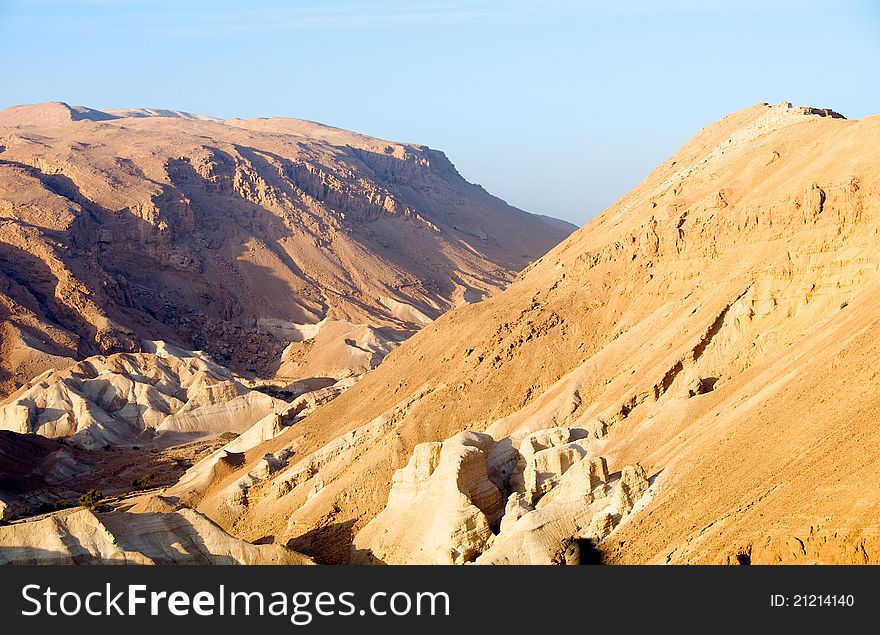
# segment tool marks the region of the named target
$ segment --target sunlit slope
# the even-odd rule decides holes
[[[880,275],[880,117],[850,122],[827,111],[762,104],[728,116],[703,130],[627,195],[524,272],[506,291],[479,304],[454,310],[414,336],[357,386],[273,440],[248,451],[243,467],[221,477],[191,503],[232,531],[249,539],[271,536],[323,561],[348,561],[355,535],[386,506],[394,472],[407,464],[417,443],[446,440],[462,430],[488,431],[498,444],[514,448],[530,433],[560,427],[573,431],[588,457],[606,457],[612,481],[624,465],[641,465],[651,485],[638,508],[608,534],[594,534],[609,560],[617,562],[877,561],[876,407],[876,300]],[[500,449],[485,449],[488,477],[510,504],[513,477],[494,472]],[[257,479],[243,479],[263,456],[293,450],[283,465]]]

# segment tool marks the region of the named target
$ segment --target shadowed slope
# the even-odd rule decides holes
[[[322,346],[295,337],[296,330],[323,321],[382,329],[380,348],[394,345],[450,307],[482,299],[509,283],[516,271],[544,253],[573,229],[518,210],[464,180],[442,153],[422,146],[388,142],[300,120],[223,121],[174,111],[131,109],[109,113],[57,103],[15,107],[0,112],[0,309],[3,313],[0,391],[7,393],[47,368],[60,367],[90,355],[139,350],[141,339],[170,341],[189,349],[206,350],[214,360],[238,370],[270,375],[281,370],[294,380]],[[356,346],[335,354],[357,354]]]

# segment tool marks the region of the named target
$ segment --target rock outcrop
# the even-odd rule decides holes
[[[606,537],[638,504],[650,485],[642,466],[626,466],[620,473],[609,475],[605,457],[593,456],[585,431],[558,427],[524,435],[516,450],[513,437],[496,441],[487,434],[464,432],[445,441],[418,444],[407,466],[395,473],[386,507],[354,536],[352,561],[365,563],[414,564],[560,564],[571,563],[571,545],[583,540],[597,542]]]
[[[417,446],[407,466],[395,473],[387,507],[358,533],[354,541],[355,561],[378,561],[390,564],[461,564],[472,561],[485,550],[493,535],[492,526],[497,526],[503,511],[503,498],[496,486],[488,479],[485,454],[494,442],[488,435],[465,432],[444,442],[423,443]]]

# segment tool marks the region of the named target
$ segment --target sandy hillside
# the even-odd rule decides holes
[[[557,562],[578,560],[579,539],[592,539],[610,562],[880,562],[880,467],[877,382],[880,326],[880,117],[851,121],[825,110],[761,104],[731,115],[702,130],[630,193],[522,273],[507,290],[479,304],[450,311],[416,334],[352,389],[268,441],[255,445],[190,492],[181,484],[169,491],[242,538],[273,540],[326,562]]]

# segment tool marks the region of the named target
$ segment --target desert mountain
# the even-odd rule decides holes
[[[5,396],[47,370],[60,370],[92,356],[142,352],[142,341],[167,341],[188,350],[200,350],[234,371],[293,379],[362,373],[400,342],[452,306],[480,300],[508,284],[516,273],[570,233],[572,226],[519,211],[463,179],[442,153],[423,146],[384,141],[311,122],[290,119],[222,120],[176,111],[142,108],[108,111],[53,103],[9,108],[0,113],[0,390]]]
[[[344,394],[263,442],[246,444],[241,452],[207,459],[167,493],[243,539],[274,540],[326,562],[560,562],[573,560],[589,539],[609,562],[880,562],[876,520],[880,514],[880,445],[878,376],[880,365],[880,117],[851,122],[828,110],[761,104],[724,118],[704,129],[625,197],[524,271],[507,290],[480,303],[450,311],[417,333]]]

